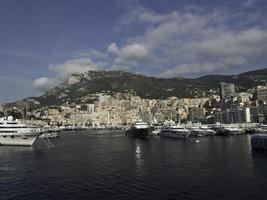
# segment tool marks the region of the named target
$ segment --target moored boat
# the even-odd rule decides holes
[[[235,135],[239,135],[243,133],[243,130],[237,127],[238,126],[230,125],[223,125],[219,130],[219,132],[223,135],[228,135],[226,136]]]
[[[160,133],[162,128],[162,124],[157,122],[153,122],[151,125],[151,135],[159,135],[159,133]]]
[[[27,126],[27,125],[19,123],[16,119],[15,121],[12,116],[8,116],[10,117],[0,119],[0,145],[11,145],[28,146],[32,146],[41,133],[42,132],[40,128],[36,127]]]
[[[189,128],[190,132],[190,136],[195,136],[200,137],[205,136],[205,131],[199,128],[199,126],[192,126]]]
[[[259,126],[255,131],[256,134],[267,134],[267,125],[266,124],[263,124],[259,125]]]
[[[189,137],[190,133],[190,131],[182,126],[176,124],[172,121],[164,124],[161,130],[160,135],[162,137],[169,137],[174,138],[187,139]]]
[[[199,127],[203,132],[205,136],[214,136],[216,133],[217,132],[211,129],[211,128],[206,125],[200,125]]]
[[[148,138],[148,137],[150,134],[150,126],[148,125],[149,124],[140,120],[139,120],[135,122],[134,122],[131,127],[126,130],[125,134],[128,136],[130,136],[138,138]]]

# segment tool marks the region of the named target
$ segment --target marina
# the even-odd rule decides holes
[[[217,0],[187,0],[66,0],[62,1],[28,0],[0,0],[0,160],[0,200],[221,200],[262,200],[266,199],[267,173],[267,39],[267,0],[237,0],[233,1]]]
[[[211,124],[203,125],[199,123],[195,124],[190,123],[184,124],[178,124],[173,121],[167,121],[163,124],[159,123],[151,123],[151,125],[140,120],[132,124],[132,127],[127,127],[125,131],[126,136],[130,136],[136,138],[147,139],[153,136],[167,137],[177,139],[187,139],[190,137],[220,136],[234,136],[247,134],[251,136],[250,142],[252,150],[259,151],[267,151],[267,136],[266,125],[262,124],[252,124],[248,125],[232,124]],[[69,129],[60,129],[55,127],[48,129],[43,129],[41,130],[47,130],[38,137],[40,139],[50,139],[59,138],[60,132]],[[112,130],[106,128],[96,129],[86,128],[84,129],[71,129],[74,131],[89,130],[94,131],[101,130],[105,132],[97,132],[100,133],[104,133],[112,131]],[[139,156],[140,153],[140,147],[138,147],[136,151]],[[196,144],[200,142],[199,140],[196,140]],[[48,140],[48,147],[50,147],[49,142]]]
[[[125,135],[133,137],[147,139],[152,136],[156,136],[185,139],[192,137],[215,136],[219,135],[224,136],[233,136],[243,134],[255,134],[260,136],[254,138],[258,138],[267,133],[267,126],[263,124],[219,124],[221,123],[211,124],[192,123],[180,124],[170,120],[163,123],[154,122],[150,123],[144,122],[141,119],[137,120],[130,126],[121,127],[116,130],[125,130]],[[26,125],[17,120],[14,120],[12,116],[7,117],[1,119],[0,126],[1,130],[0,137],[0,145],[21,145],[32,146],[36,139],[47,139],[56,138],[60,137],[61,132],[76,131],[101,130],[106,131],[110,131],[115,130],[104,126],[100,128],[95,127],[77,126],[51,126],[47,125],[43,126],[30,125]]]

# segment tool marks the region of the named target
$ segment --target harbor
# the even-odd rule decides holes
[[[259,199],[265,195],[267,158],[265,153],[253,153],[250,146],[250,135],[243,135],[228,137],[191,137],[187,140],[153,137],[148,140],[126,137],[123,131],[85,130],[87,131],[60,131],[60,138],[52,140],[54,147],[49,149],[41,140],[37,140],[33,147],[0,146],[1,165],[0,170],[0,185],[1,191],[0,196],[1,200],[14,199],[49,199],[53,200],[69,198],[69,194],[74,199],[138,199],[242,199],[246,200],[253,199]],[[16,193],[13,192],[16,187]]]
[[[104,126],[98,127],[97,126],[93,127],[84,127],[82,128],[78,126],[65,127],[49,126],[40,127],[44,133],[59,133],[65,131],[77,131],[100,130],[107,130],[105,131],[119,130],[127,132],[132,126],[143,129],[147,130],[147,136],[159,136],[162,131],[162,128],[170,126],[178,126],[184,130],[188,131],[188,136],[192,137],[197,136],[195,137],[212,136],[231,136],[236,135],[247,134],[252,135],[258,133],[267,134],[267,126],[260,124],[256,123],[228,124],[224,124],[218,123],[214,124],[188,123],[183,124],[177,123],[173,121],[166,121],[162,123],[147,123],[140,121],[131,125],[116,127],[108,127]]]
[[[89,0],[24,0],[0,0],[0,183],[0,200],[262,200],[266,198],[267,174],[267,57],[267,0],[237,0],[233,1],[217,0]]]
[[[38,139],[42,140],[49,148],[54,146],[50,139],[55,139],[60,137],[61,132],[93,131],[100,130],[110,132],[113,130],[120,130],[125,133],[125,135],[137,138],[146,139],[156,136],[187,140],[190,137],[232,136],[251,134],[251,148],[255,151],[267,151],[267,126],[263,124],[259,124],[255,123],[251,124],[223,124],[219,123],[213,124],[190,123],[182,124],[176,123],[173,121],[166,121],[163,123],[148,123],[144,122],[140,119],[135,122],[130,126],[128,126],[117,128],[104,127],[98,128],[75,126],[61,126],[59,127],[46,125],[44,126],[24,125],[10,116],[0,119],[0,126],[1,130],[0,135],[0,145],[19,146],[33,146],[34,142]],[[199,140],[195,141],[199,143]]]

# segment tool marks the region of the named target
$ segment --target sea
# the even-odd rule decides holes
[[[48,199],[53,200],[101,199],[114,200],[123,199],[136,200],[177,199],[196,200],[201,199],[210,200],[226,200],[267,199],[267,154],[263,152],[252,152],[250,145],[250,135],[235,136],[227,137],[220,136],[193,138],[186,140],[167,138],[161,138],[157,136],[145,140],[128,137],[121,131],[82,131],[78,132],[62,132],[59,138],[50,140],[53,145],[48,145],[39,138],[33,147],[22,147],[0,146],[0,200],[7,200],[11,199],[18,200]]]

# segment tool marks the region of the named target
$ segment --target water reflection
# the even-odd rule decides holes
[[[35,149],[31,146],[0,146],[0,154],[8,153],[19,152],[29,152],[34,150]]]
[[[142,151],[141,153],[140,141],[139,140],[135,140],[135,151],[136,157],[137,159],[141,159],[141,155]]]
[[[137,153],[136,154],[136,158],[139,159],[141,158],[141,155]]]
[[[136,170],[135,170],[137,174],[137,176],[142,176],[144,173],[144,158],[142,156],[142,146],[141,141],[137,139],[136,141],[135,139],[135,156]]]
[[[195,144],[196,137],[186,141],[155,137],[148,140],[133,139],[122,134],[118,137],[113,137],[108,134],[101,138],[97,136],[91,137],[83,133],[78,133],[74,136],[63,133],[59,140],[54,140],[55,148],[48,149],[40,140],[32,147],[12,147],[0,146],[0,195],[0,199],[49,199],[53,200],[62,199],[127,199],[131,200],[138,199],[238,199],[246,200],[253,199],[264,199],[267,182],[267,157],[263,154],[250,154],[249,138],[245,136],[231,137],[208,137],[198,138],[201,143]]]
[[[267,173],[266,169],[267,153],[263,151],[252,151],[251,153],[252,159],[252,163],[253,167],[252,171],[254,174],[252,182],[253,182],[255,186],[254,189],[257,190],[257,193],[263,195],[265,195],[267,180],[266,182]]]

